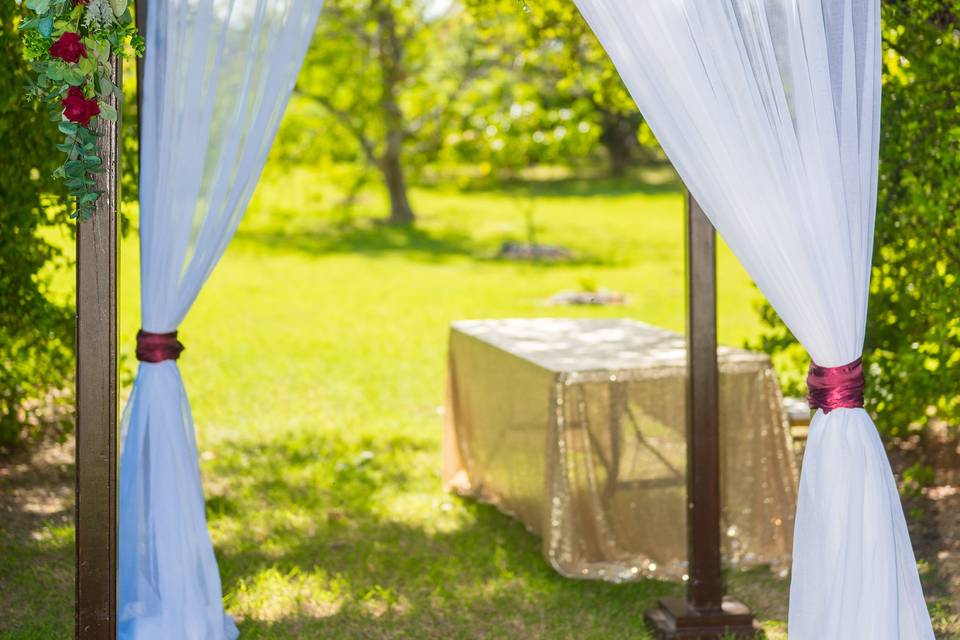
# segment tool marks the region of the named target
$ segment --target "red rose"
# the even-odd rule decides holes
[[[79,5],[87,5],[89,1],[90,0],[72,0],[72,3],[74,6]]]
[[[87,54],[85,47],[81,42],[78,34],[71,32],[65,32],[50,48],[49,52],[52,57],[58,58],[70,63],[76,63],[81,56],[85,58]]]
[[[67,97],[62,100],[62,104],[64,108],[64,115],[69,120],[80,124],[85,127],[89,125],[89,120],[100,113],[99,105],[95,99],[88,99],[84,97],[83,90],[79,87],[70,87],[68,91]]]

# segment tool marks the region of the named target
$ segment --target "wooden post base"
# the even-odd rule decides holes
[[[684,598],[667,598],[659,600],[658,607],[645,612],[645,621],[657,640],[722,640],[732,636],[738,638],[756,638],[760,629],[748,607],[735,599],[726,597],[720,610],[699,610],[691,608]]]

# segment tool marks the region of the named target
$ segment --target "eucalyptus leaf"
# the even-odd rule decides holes
[[[128,0],[110,0],[110,3],[113,10],[114,15],[119,18],[126,12],[128,5]]]
[[[59,123],[58,128],[61,132],[69,136],[75,136],[79,127],[76,123],[63,121],[64,122]]]
[[[82,178],[84,171],[84,166],[82,162],[78,160],[72,160],[67,162],[63,165],[63,169],[66,176],[73,178]]]
[[[51,36],[53,29],[53,19],[51,16],[47,16],[40,19],[38,23],[38,30],[43,36],[48,38]]]

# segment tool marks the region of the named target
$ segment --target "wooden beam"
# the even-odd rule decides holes
[[[745,605],[724,595],[721,559],[720,433],[719,428],[719,372],[717,358],[716,232],[697,202],[688,193],[686,211],[687,363],[688,371],[686,400],[687,470],[688,590],[687,599],[664,598],[657,607],[645,613],[645,618],[657,638],[672,640],[678,638],[717,639],[728,636],[751,637],[756,633],[754,618]]]
[[[78,223],[77,238],[76,327],[76,573],[75,636],[78,640],[114,640],[116,636],[117,588],[117,542],[118,476],[117,449],[119,408],[117,378],[117,294],[118,216],[120,197],[120,125],[98,117],[101,157],[106,171],[97,175],[97,188],[103,191],[91,220]],[[113,81],[119,85],[122,79],[119,59],[113,59]],[[116,97],[110,97],[111,103],[120,111]]]

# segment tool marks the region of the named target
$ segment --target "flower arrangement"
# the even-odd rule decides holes
[[[76,203],[71,217],[86,221],[93,213],[95,204],[102,192],[97,190],[93,174],[103,170],[97,142],[96,119],[101,118],[115,122],[119,116],[108,98],[115,96],[119,105],[122,101],[122,91],[113,81],[111,56],[127,57],[129,48],[138,56],[143,54],[144,40],[136,31],[127,0],[26,0],[25,4],[34,14],[20,23],[26,53],[34,74],[27,88],[27,95],[47,105],[50,119],[64,136],[64,142],[56,146],[66,157],[53,175],[63,181]]]

